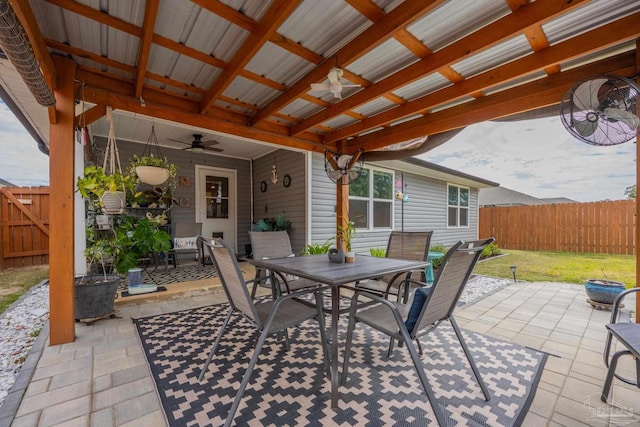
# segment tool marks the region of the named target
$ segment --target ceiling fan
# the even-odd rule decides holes
[[[343,70],[337,67],[333,67],[329,72],[327,76],[328,82],[326,83],[311,83],[311,91],[328,91],[333,94],[335,98],[342,99],[342,89],[345,87],[359,87],[362,85],[354,84],[343,84],[341,78],[344,74]]]
[[[182,144],[189,145],[191,146],[182,149],[197,153],[201,153],[205,151],[218,152],[222,152],[224,149],[213,147],[219,144],[219,142],[215,140],[202,141],[203,135],[199,134],[193,134],[193,139],[190,143],[185,141],[168,138],[169,140],[181,143]]]

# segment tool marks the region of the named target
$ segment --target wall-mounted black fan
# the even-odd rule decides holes
[[[611,75],[599,75],[594,77],[580,81],[573,85],[564,95],[560,105],[561,120],[566,129],[576,138],[588,144],[601,146],[614,145],[626,142],[636,137],[640,121],[638,114],[638,101],[640,94],[640,88],[631,80],[622,77]]]
[[[346,154],[338,154],[327,152],[325,154],[325,172],[331,181],[342,184],[350,184],[357,180],[361,173],[363,165],[363,153],[360,151],[352,155]],[[348,176],[348,180],[342,180],[342,176]]]
[[[190,143],[184,141],[168,138],[169,140],[181,143],[181,144],[190,145],[182,150],[188,150],[192,152],[200,153],[206,151],[218,152],[222,152],[224,150],[213,146],[220,144],[215,140],[202,141],[203,135],[199,134],[193,134],[193,139]]]

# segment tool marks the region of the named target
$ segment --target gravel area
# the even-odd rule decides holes
[[[34,287],[11,306],[0,318],[0,408],[15,381],[26,358],[38,334],[45,324],[49,316],[49,286],[47,281],[42,284]],[[494,278],[482,276],[472,276],[459,302],[466,304],[513,282],[511,280]]]
[[[49,286],[47,280],[41,284],[33,287],[0,316],[0,406],[14,383],[20,370],[28,355],[33,344],[49,317]]]

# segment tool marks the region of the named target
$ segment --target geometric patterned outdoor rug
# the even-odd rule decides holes
[[[418,426],[435,425],[432,411],[425,396],[405,347],[396,348],[390,359],[385,358],[389,339],[364,325],[358,325],[354,334],[349,379],[340,389],[339,409],[330,408],[330,385],[322,370],[322,353],[317,322],[308,320],[299,328],[290,329],[290,350],[286,351],[283,344],[271,336],[266,343],[235,418],[235,425],[314,426],[342,425],[391,426]],[[216,334],[228,310],[228,303],[134,319],[169,426],[218,426],[223,424],[252,353],[255,340],[247,338],[256,331],[239,316],[234,315],[201,384],[197,379]],[[468,331],[463,333],[491,395],[490,402],[485,400],[452,329],[442,325],[422,339],[426,372],[440,406],[453,425],[478,426],[517,426],[521,424],[532,401],[548,354]],[[347,316],[342,314],[339,327],[340,359],[343,354]]]
[[[188,264],[179,265],[175,268],[170,264],[166,270],[164,266],[147,268],[143,273],[143,283],[147,283],[159,285],[182,282],[200,280],[217,276],[215,268],[210,265],[203,266],[197,263]],[[126,274],[121,279],[118,289],[122,291],[128,289],[128,284]]]

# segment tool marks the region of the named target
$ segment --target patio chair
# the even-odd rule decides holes
[[[385,256],[391,258],[422,261],[427,261],[430,243],[433,231],[417,232],[402,232],[392,231],[389,237],[386,254]],[[387,275],[377,280],[370,280],[356,284],[356,287],[381,295],[388,299],[389,295],[397,295],[398,299],[402,298],[403,302],[407,302],[409,287],[404,287],[404,293],[400,292],[400,284],[407,279],[412,279],[424,282],[426,281],[424,269],[419,271],[409,272]]]
[[[253,259],[281,258],[295,256],[292,250],[288,233],[285,231],[274,231],[264,232],[250,231],[249,235],[252,248]],[[251,296],[255,297],[257,286],[261,286],[270,287],[277,290],[281,293],[287,293],[317,285],[316,282],[306,279],[281,274],[276,272],[277,279],[280,285],[279,288],[273,287],[270,282],[270,272],[257,268],[256,271],[256,279],[267,279],[265,280],[255,280]]]
[[[202,223],[197,223],[179,222],[175,224],[172,242],[172,248],[169,254],[169,259],[174,267],[177,267],[178,263],[178,258],[183,255],[187,255],[192,254],[195,259],[200,259],[200,245],[197,244],[197,239],[202,235]]]
[[[412,342],[429,333],[445,321],[449,321],[460,343],[472,370],[486,400],[490,400],[490,392],[483,381],[459,328],[453,316],[453,312],[474,267],[482,252],[494,239],[488,239],[466,242],[460,241],[448,251],[439,269],[433,285],[420,287],[413,292],[410,305],[392,301],[361,289],[356,289],[351,303],[343,368],[342,384],[346,381],[353,336],[356,322],[361,322],[389,336],[390,342],[387,357],[391,355],[395,339],[405,343],[424,390],[433,410],[439,425],[446,425],[444,415],[436,404],[435,396],[427,378],[421,359]],[[376,302],[372,305],[360,305],[360,297],[365,297]],[[375,360],[368,360],[369,363],[375,364]],[[417,285],[427,285],[418,281]]]
[[[289,343],[287,328],[295,326],[309,319],[315,319],[319,322],[321,343],[323,347],[324,369],[328,375],[329,369],[325,333],[325,326],[320,295],[322,287],[318,286],[281,296],[278,299],[255,303],[248,290],[248,285],[256,279],[245,281],[232,248],[221,239],[213,239],[214,244],[200,237],[198,242],[212,258],[230,305],[230,309],[216,338],[198,378],[201,382],[217,349],[223,335],[233,314],[237,313],[252,324],[260,334],[252,356],[224,425],[230,426],[234,417],[257,362],[266,338],[270,335],[284,333],[285,345],[288,351]],[[302,302],[296,298],[311,293],[315,294],[315,308]]]
[[[607,402],[614,376],[623,382],[640,388],[640,324],[633,322],[624,322],[620,321],[619,311],[622,306],[621,304],[625,297],[632,293],[640,292],[640,288],[633,288],[620,293],[614,302],[610,323],[606,327],[608,332],[603,357],[608,370],[601,397],[602,402]],[[632,380],[615,373],[620,357],[625,355],[629,355],[633,357],[636,371],[636,378]],[[611,350],[614,336],[624,348],[619,350],[610,357]]]

